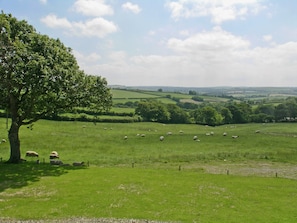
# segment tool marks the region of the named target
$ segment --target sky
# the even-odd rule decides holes
[[[297,87],[297,0],[128,0],[0,0],[0,10],[11,14],[19,20],[25,20],[34,27],[41,34],[45,34],[55,39],[59,38],[66,46],[71,48],[81,69],[87,74],[96,75],[106,78],[109,85],[141,86],[215,87],[226,86],[268,87]]]

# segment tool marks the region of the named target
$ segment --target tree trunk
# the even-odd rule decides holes
[[[9,131],[8,136],[10,144],[10,159],[7,161],[10,163],[19,163],[21,160],[20,146],[19,133],[19,129],[20,127],[17,121],[12,119],[12,123],[10,128]]]

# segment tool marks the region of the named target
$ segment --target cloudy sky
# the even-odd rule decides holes
[[[145,86],[174,86],[197,87],[222,86],[297,86],[297,0],[129,0],[0,0],[0,10],[11,14],[19,19],[24,19],[34,26],[39,33],[48,35],[53,38],[59,38],[64,44],[72,49],[80,66],[86,73],[105,77],[110,85]]]

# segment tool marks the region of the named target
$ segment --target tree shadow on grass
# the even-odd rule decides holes
[[[21,188],[27,186],[30,182],[34,182],[39,181],[42,177],[49,176],[55,176],[57,177],[66,174],[70,171],[79,169],[86,168],[85,166],[75,167],[77,166],[59,166],[51,165],[47,163],[42,163],[38,164],[35,162],[24,162],[20,164],[12,164],[0,163],[0,193],[9,188]]]

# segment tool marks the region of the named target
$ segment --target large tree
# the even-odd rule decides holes
[[[0,108],[5,109],[11,118],[11,124],[8,134],[10,145],[10,157],[8,162],[13,163],[18,163],[21,159],[19,132],[20,127],[34,122],[47,115],[64,111],[68,111],[77,106],[87,106],[99,110],[105,110],[110,108],[111,104],[111,95],[104,78],[86,75],[80,70],[76,60],[72,53],[70,48],[65,47],[60,40],[51,38],[46,35],[42,35],[36,32],[36,30],[24,20],[18,20],[11,15],[2,12],[0,15]]]

